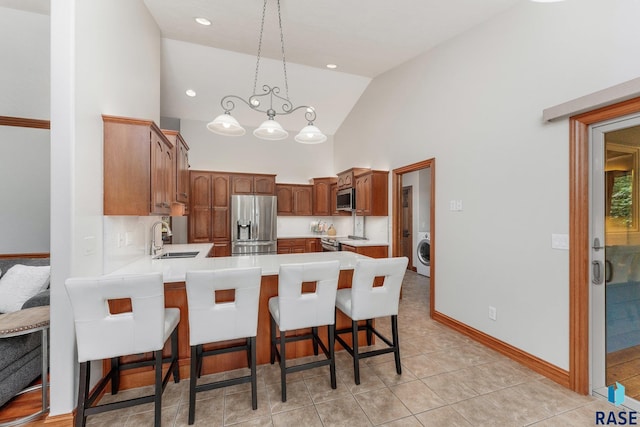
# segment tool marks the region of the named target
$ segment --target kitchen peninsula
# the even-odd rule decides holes
[[[212,244],[188,244],[186,245],[166,245],[163,252],[198,251],[198,255],[194,258],[154,259],[150,256],[146,256],[126,266],[115,271],[109,275],[163,272],[165,287],[165,303],[167,307],[176,307],[180,309],[179,338],[179,364],[182,378],[187,378],[189,374],[190,349],[189,345],[188,310],[185,286],[185,275],[188,270],[213,270],[231,268],[262,267],[262,278],[259,304],[257,346],[257,364],[269,363],[270,338],[268,300],[278,293],[278,272],[281,264],[335,260],[340,262],[339,288],[350,287],[354,268],[357,260],[368,257],[351,252],[326,252],[291,254],[223,257],[208,257]],[[246,360],[231,353],[204,360],[202,374],[221,372],[246,367]],[[153,370],[137,369],[121,373],[121,389],[137,387],[153,383]],[[310,342],[296,342],[287,354],[291,359],[314,354]],[[130,301],[109,301],[113,313],[130,311]],[[337,329],[351,327],[351,320],[338,311],[336,322]],[[233,291],[217,291],[215,300],[219,302],[233,301]],[[142,360],[150,355],[127,356],[126,361]],[[326,328],[320,328],[320,336],[326,341],[327,333]],[[359,343],[365,345],[366,337],[363,331],[359,337]],[[214,343],[204,349],[223,347]],[[305,285],[306,290],[312,291],[314,284]],[[292,331],[292,334],[301,334],[306,331]],[[336,350],[342,349],[337,343]],[[169,354],[168,346],[164,354]]]

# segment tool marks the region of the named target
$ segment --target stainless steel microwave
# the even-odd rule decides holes
[[[341,190],[337,192],[336,201],[337,209],[345,211],[354,211],[356,208],[355,188],[349,188],[347,189]]]

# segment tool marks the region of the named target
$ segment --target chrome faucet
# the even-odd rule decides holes
[[[163,248],[162,236],[160,239],[160,245],[156,245],[156,229],[158,225],[164,225],[167,230],[167,236],[172,236],[172,232],[167,222],[165,221],[156,221],[152,226],[151,232],[152,236],[151,245],[151,255],[156,256]]]

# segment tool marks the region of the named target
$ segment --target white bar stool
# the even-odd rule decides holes
[[[393,352],[395,357],[396,372],[401,375],[400,353],[397,320],[400,290],[409,259],[405,257],[397,258],[367,259],[358,260],[354,270],[351,289],[338,289],[335,307],[352,319],[352,328],[336,331],[336,340],[353,356],[355,385],[360,384],[359,365],[359,359]],[[389,347],[361,353],[358,349],[358,330],[367,330],[367,344],[371,345],[373,333],[378,337]],[[372,325],[372,318],[391,316],[392,341],[380,334]],[[351,348],[339,335],[351,332],[352,342]],[[384,277],[383,286],[374,286],[374,282],[377,277]],[[359,320],[367,320],[365,325],[358,325]]]
[[[252,394],[252,409],[257,409],[256,343],[261,275],[261,267],[207,271],[190,271],[186,273],[186,287],[188,303],[191,355],[189,407],[189,425],[194,424],[195,418],[196,392],[251,382]],[[197,380],[200,376],[203,357],[226,353],[236,351],[246,351],[251,374],[247,376],[197,385]],[[203,344],[239,339],[246,338],[246,344],[211,350],[203,351]],[[216,303],[215,292],[233,289],[235,295],[233,301]]]
[[[334,348],[335,314],[335,302],[339,273],[339,261],[335,261],[292,264],[284,264],[280,266],[278,282],[278,296],[269,299],[271,345],[270,362],[274,363],[277,355],[281,370],[281,378],[282,402],[286,402],[286,374],[326,365],[330,365],[331,386],[335,390],[336,382]],[[286,342],[313,339],[314,354],[318,355],[318,345],[322,348],[327,359],[289,367],[286,366]],[[318,327],[328,325],[328,348],[323,344],[318,335]],[[311,333],[297,336],[286,337],[286,332],[291,330],[311,328]],[[315,282],[315,292],[303,292],[303,283]],[[280,337],[276,338],[276,324],[280,331]],[[278,352],[277,341],[281,346]]]
[[[75,422],[76,427],[85,426],[87,416],[107,411],[153,402],[155,406],[155,426],[159,427],[161,423],[161,406],[162,394],[172,372],[175,383],[179,382],[177,326],[179,322],[180,312],[178,308],[165,308],[163,273],[150,273],[146,274],[87,278],[68,278],[65,284],[72,306],[75,326],[80,374],[77,412]],[[112,394],[117,394],[119,386],[119,375],[121,370],[150,365],[155,366],[155,390],[153,395],[101,405],[93,405],[107,384],[111,380]],[[111,358],[111,368],[108,374],[101,379],[93,393],[90,393],[90,363],[94,360],[101,360]],[[109,300],[130,299],[132,311],[112,315],[109,308]],[[153,351],[155,357],[151,360],[124,364],[119,363],[119,357]],[[162,349],[171,335],[171,357],[163,360]],[[162,376],[162,362],[170,362],[166,375]]]

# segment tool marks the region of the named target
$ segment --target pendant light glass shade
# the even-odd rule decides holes
[[[224,113],[215,118],[214,120],[207,124],[207,128],[211,131],[218,134],[228,136],[241,136],[246,133],[245,129],[239,124],[237,120],[228,113]]]
[[[282,128],[282,127],[278,122],[273,119],[268,119],[261,124],[258,128],[254,130],[253,135],[261,139],[270,140],[279,140],[284,139],[288,137],[288,132]]]
[[[327,138],[317,127],[312,124],[309,124],[302,129],[295,137],[295,141],[305,144],[316,144],[326,142]]]

